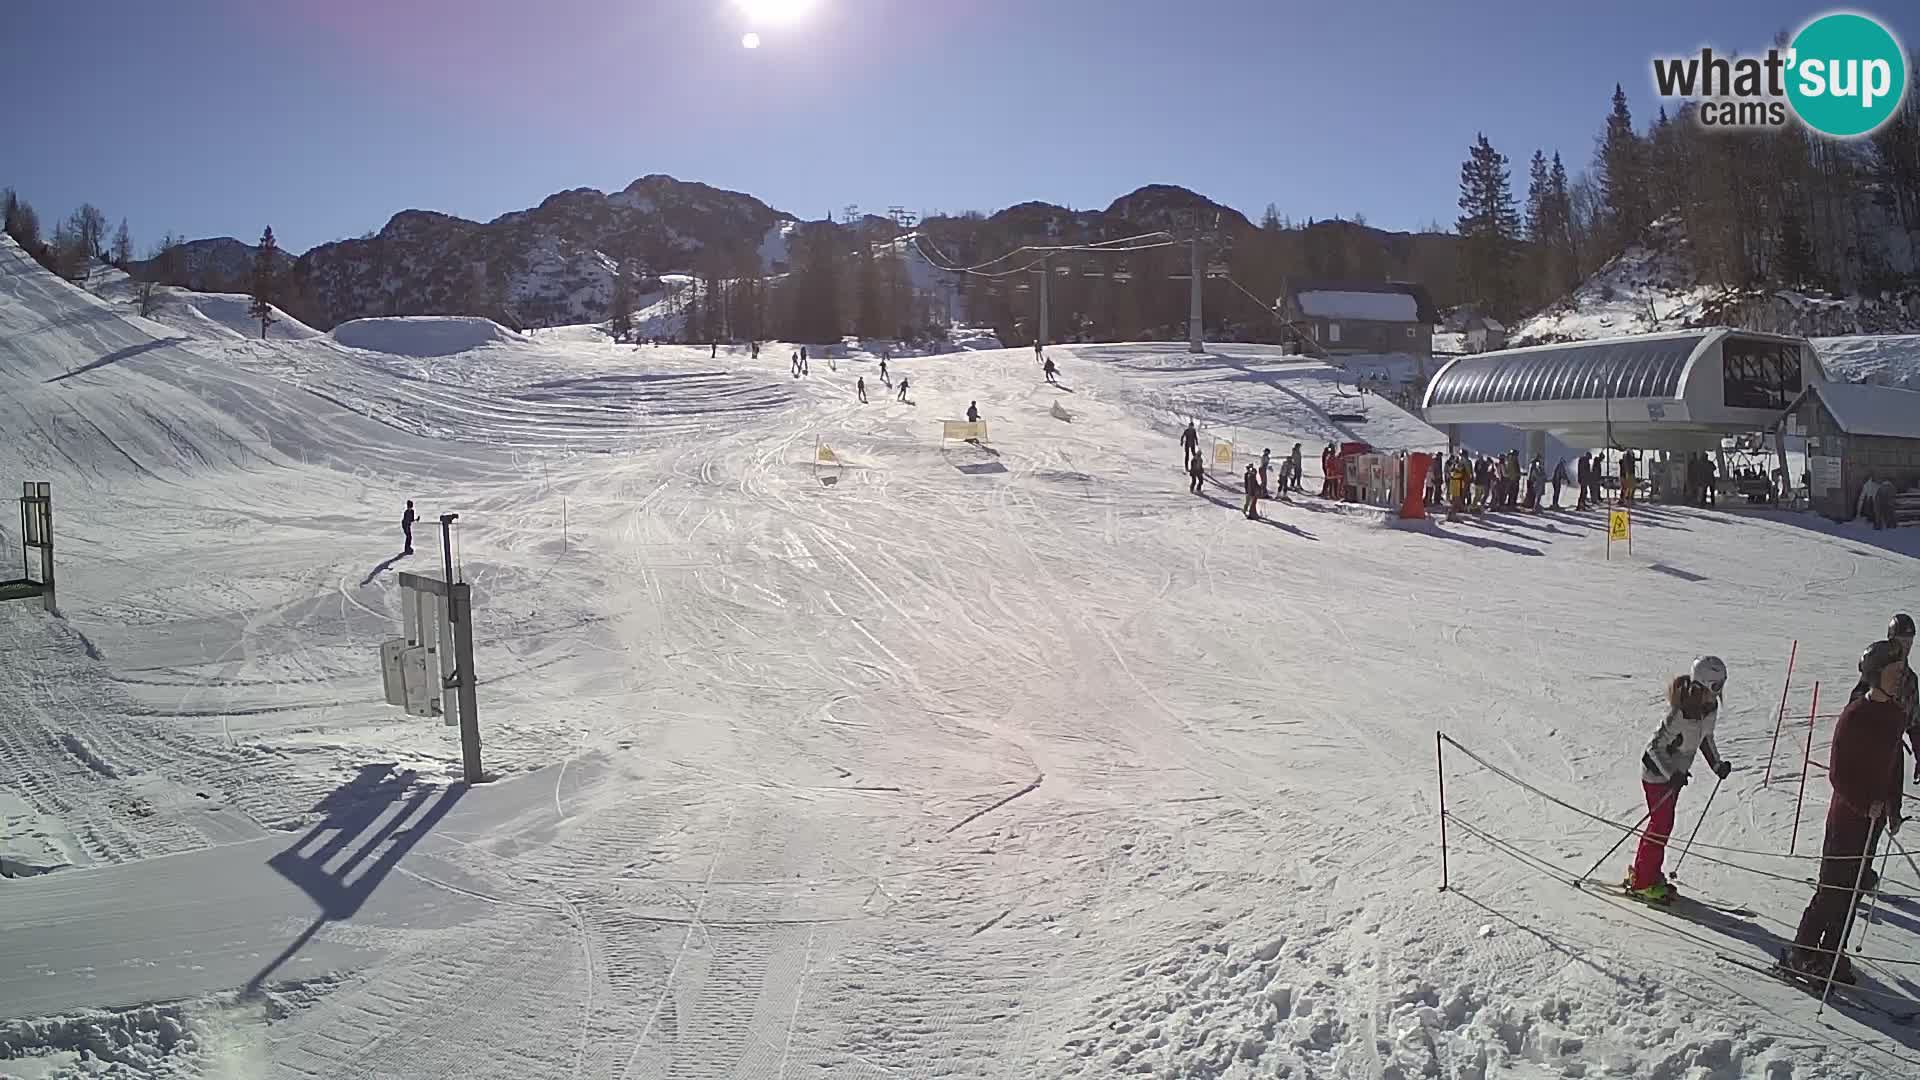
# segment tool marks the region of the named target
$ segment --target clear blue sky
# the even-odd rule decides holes
[[[31,199],[47,224],[84,199],[129,220],[141,249],[164,230],[252,239],[269,223],[290,251],[379,228],[397,210],[421,207],[485,220],[573,186],[614,190],[655,171],[751,193],[788,212],[815,219],[844,206],[992,210],[1029,198],[1095,208],[1146,182],[1183,184],[1256,217],[1269,201],[1295,219],[1364,213],[1372,224],[1399,229],[1454,219],[1459,161],[1481,129],[1521,172],[1535,146],[1585,165],[1615,81],[1625,84],[1639,120],[1654,113],[1649,58],[1712,46],[1751,52],[1830,7],[1770,0],[1613,0],[1609,3],[1389,0],[823,0],[795,25],[762,27],[762,48],[741,48],[748,21],[735,0],[9,0],[0,88],[6,111],[0,179]],[[1920,43],[1920,5],[1885,2],[1858,7],[1889,22],[1910,47]]]

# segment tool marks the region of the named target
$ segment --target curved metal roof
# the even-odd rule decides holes
[[[1609,339],[1489,353],[1460,358],[1441,371],[1432,382],[1426,400],[1427,407],[1612,398],[1679,398],[1688,359],[1712,330],[1683,336]]]

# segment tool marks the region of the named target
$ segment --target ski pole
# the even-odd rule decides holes
[[[1911,854],[1890,834],[1888,838],[1890,844],[1898,849],[1915,874],[1916,880],[1920,880],[1920,864],[1916,864]]]
[[[1864,953],[1864,939],[1873,922],[1884,883],[1886,868],[1891,856],[1891,849],[1881,854],[1881,864],[1877,886],[1872,895],[1866,915],[1865,924],[1862,928],[1860,941],[1856,943],[1854,951],[1858,953]]]
[[[1693,831],[1675,863],[1672,876],[1677,877],[1679,869],[1691,847],[1711,806],[1713,800],[1721,786],[1723,780],[1716,773],[1716,782],[1712,790]]]
[[[1856,914],[1858,895],[1864,882],[1864,876],[1870,861],[1864,848],[1858,855],[1860,866],[1857,872],[1852,894],[1847,898],[1847,913],[1841,936],[1836,944],[1816,1018],[1823,1014],[1837,974],[1838,965],[1846,949],[1846,942]],[[1872,832],[1869,825],[1869,837]],[[1823,884],[1819,888],[1828,887]]]
[[[1638,833],[1655,812],[1663,807],[1677,795],[1680,785],[1670,785],[1668,792],[1660,801],[1648,810],[1634,827],[1628,830],[1622,836],[1575,884],[1593,877],[1600,867],[1610,857],[1625,843],[1628,838]]]

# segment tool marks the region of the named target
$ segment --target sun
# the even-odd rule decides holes
[[[743,35],[741,43],[744,48],[749,50],[758,49],[761,44],[761,38],[759,34],[754,32],[749,31]]]
[[[815,5],[814,0],[736,0],[753,25],[773,25],[793,23],[803,18]]]

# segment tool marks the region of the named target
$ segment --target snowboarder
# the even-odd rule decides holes
[[[413,500],[408,500],[401,521],[404,542],[402,555],[411,555],[413,551],[413,527],[417,518]]]
[[[1568,481],[1568,474],[1566,460],[1563,456],[1558,461],[1551,477],[1551,484],[1553,491],[1552,509],[1559,510],[1562,486]]]
[[[1623,886],[1640,899],[1668,903],[1676,893],[1662,871],[1667,840],[1672,831],[1679,791],[1686,783],[1696,752],[1701,753],[1720,780],[1731,772],[1731,764],[1720,757],[1713,737],[1719,697],[1727,676],[1725,664],[1715,656],[1696,658],[1689,673],[1675,676],[1668,686],[1668,713],[1642,755],[1643,785],[1649,813],[1634,861]]]
[[[1260,493],[1255,465],[1248,463],[1243,478],[1243,484],[1245,495],[1243,510],[1247,519],[1252,520],[1259,520],[1257,505]]]
[[[1271,453],[1270,448],[1262,450],[1258,473],[1260,490],[1263,498],[1271,498],[1270,490],[1268,484]]]
[[[1046,382],[1054,385],[1058,385],[1057,374],[1057,369],[1051,358],[1046,358],[1043,364],[1043,370]]]
[[[1190,421],[1180,438],[1182,449],[1183,462],[1197,453],[1197,446],[1198,436],[1194,423]]]
[[[1832,789],[1817,887],[1803,914],[1793,946],[1781,958],[1784,967],[1798,975],[1854,983],[1853,967],[1844,952],[1846,935],[1866,861],[1865,852],[1875,823],[1882,823],[1887,832],[1897,835],[1901,825],[1901,776],[1887,764],[1899,755],[1898,743],[1908,718],[1897,699],[1908,673],[1904,651],[1897,642],[1882,639],[1867,647],[1858,664],[1859,672],[1872,689],[1866,697],[1849,703],[1838,717],[1831,746],[1828,777]]]
[[[1204,484],[1204,459],[1196,448],[1190,454],[1187,467],[1190,478],[1190,493],[1202,493]]]
[[[971,401],[966,413],[969,423],[978,423],[980,416],[977,406],[977,402]]]
[[[859,402],[863,404],[869,403],[866,389],[863,377],[857,379],[857,394]]]
[[[1915,635],[1915,623],[1909,615],[1900,612],[1891,619],[1887,628],[1887,640],[1898,646],[1910,665],[1896,700],[1907,712],[1906,737],[1915,754],[1915,776],[1920,783],[1920,683],[1911,667],[1912,648]],[[1870,837],[1867,852],[1869,866],[1864,872],[1862,886],[1865,891],[1874,891],[1878,884],[1878,874],[1871,866],[1881,836],[1881,828],[1877,825]],[[1870,695],[1873,686],[1863,677],[1851,692],[1850,701],[1858,701]],[[1904,774],[1904,763],[1896,761],[1895,766],[1900,774]]]
[[[1293,446],[1290,455],[1288,468],[1292,490],[1297,491],[1302,491],[1302,448],[1300,443],[1296,442]]]
[[[909,377],[903,376],[898,391],[897,400],[901,402],[906,402],[910,383]]]

